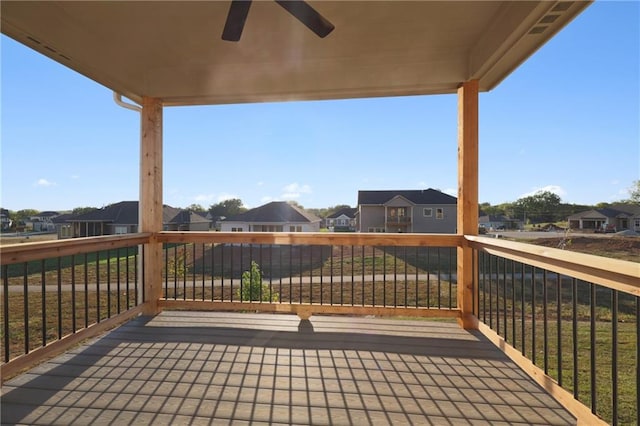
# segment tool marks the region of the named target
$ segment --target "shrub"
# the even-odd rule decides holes
[[[262,280],[262,274],[258,264],[254,261],[251,262],[251,269],[242,273],[242,287],[238,291],[241,301],[257,301],[276,302],[280,299],[278,293],[272,291],[268,284],[264,284]]]

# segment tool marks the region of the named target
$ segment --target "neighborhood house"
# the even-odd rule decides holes
[[[224,232],[319,232],[321,219],[318,217],[284,201],[274,201],[240,214],[225,219],[220,222],[221,227],[220,230]]]
[[[437,190],[429,188],[424,190],[386,190],[358,191],[358,231],[363,232],[434,233],[456,233],[457,221],[457,198]]]

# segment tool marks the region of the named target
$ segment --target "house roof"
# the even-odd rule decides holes
[[[224,219],[227,222],[242,222],[265,223],[310,223],[319,222],[321,219],[314,215],[284,201],[274,201],[240,214]]]
[[[569,220],[586,219],[593,219],[614,218],[622,216],[630,217],[635,215],[630,212],[621,211],[621,210],[613,208],[602,208],[600,209],[594,209],[582,212],[577,213],[569,216]]]
[[[190,223],[210,223],[210,220],[197,213],[190,210],[180,210],[177,215],[176,215],[166,223],[177,223],[181,224]]]
[[[417,205],[430,205],[457,204],[457,198],[434,189],[429,188],[424,190],[377,190],[371,191],[365,190],[358,191],[358,205],[382,205],[386,203],[394,197],[400,196]]]
[[[355,216],[357,212],[357,208],[347,208],[345,207],[327,216],[328,219],[333,219],[338,218],[343,215],[348,217],[351,218],[355,218]]]
[[[590,1],[352,1],[307,1],[312,7],[336,27],[322,39],[273,1],[253,1],[239,42],[224,41],[221,37],[229,9],[229,1],[40,1],[4,0],[0,4],[0,30],[6,35],[139,104],[144,96],[161,99],[164,105],[188,105],[297,100],[332,99],[454,93],[461,82],[477,79],[481,91],[491,90],[589,5]]]
[[[138,211],[139,201],[122,201],[83,214],[72,216],[64,221],[69,222],[104,222],[125,225],[138,225]],[[163,224],[174,223],[210,222],[207,219],[195,213],[166,205],[163,205]]]

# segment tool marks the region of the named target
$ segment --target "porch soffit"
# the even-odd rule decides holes
[[[335,30],[324,39],[318,37],[273,1],[253,1],[240,42],[222,41],[221,36],[229,8],[229,1],[86,1],[19,1],[5,0],[0,3],[2,33],[138,103],[145,96],[161,99],[164,105],[190,105],[299,100],[312,100],[454,93],[461,82],[478,78],[481,92],[491,90],[529,56],[584,9],[591,2],[515,1],[308,1],[310,5],[336,26]]]

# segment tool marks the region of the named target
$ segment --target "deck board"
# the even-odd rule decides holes
[[[306,322],[293,315],[166,311],[153,318],[139,317],[104,335],[88,342],[5,383],[2,388],[1,413],[2,424],[200,424],[311,424],[315,425],[418,424],[575,424],[575,419],[480,333],[462,330],[454,323],[428,321],[332,316],[314,316]]]

